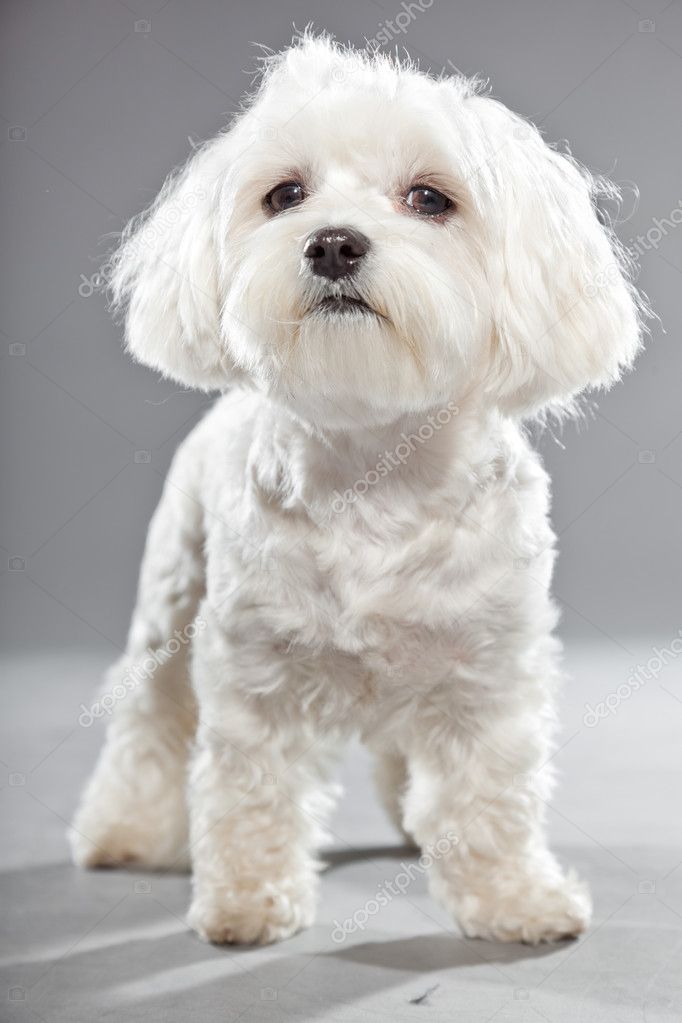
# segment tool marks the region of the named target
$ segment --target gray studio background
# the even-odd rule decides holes
[[[185,1023],[189,1019],[274,1023],[280,1020],[428,1020],[668,1023],[682,1019],[679,955],[682,914],[682,820],[679,813],[680,650],[661,654],[680,631],[682,448],[680,305],[682,289],[682,0],[138,0],[4,0],[0,5],[0,260],[0,671],[2,703],[0,718],[0,1018],[7,1021]],[[225,123],[248,84],[258,41],[278,49],[311,20],[345,40],[391,38],[437,73],[450,66],[490,76],[495,95],[540,124],[551,141],[569,139],[577,158],[622,183],[628,192],[620,234],[638,258],[641,284],[660,318],[634,373],[602,400],[592,420],[539,440],[554,486],[554,521],[561,543],[555,591],[563,610],[567,673],[554,763],[562,781],[547,808],[552,846],[592,886],[595,922],[580,942],[536,948],[465,941],[427,892],[423,876],[340,946],[331,937],[337,922],[358,911],[410,855],[376,802],[368,753],[355,743],[339,769],[346,794],[332,819],[316,926],[272,949],[220,949],[200,942],[185,926],[190,878],[163,872],[81,871],[71,866],[65,829],[102,741],[103,721],[83,725],[80,715],[125,640],[146,530],[173,452],[211,399],[179,390],[125,357],[98,281],[112,233],[152,200],[169,171]],[[628,682],[634,665],[647,665],[641,686]],[[599,719],[585,705],[610,708]]]
[[[564,611],[563,631],[595,640],[648,634],[670,640],[682,624],[679,614],[680,524],[682,520],[682,417],[680,413],[680,292],[682,288],[682,151],[679,110],[682,75],[682,8],[678,2],[610,0],[434,0],[402,5],[394,0],[251,0],[247,4],[220,0],[83,0],[5,1],[2,14],[0,154],[3,182],[0,341],[2,452],[0,538],[3,641],[9,648],[102,647],[113,656],[124,641],[147,524],[175,449],[211,399],[182,391],[126,358],[96,279],[109,243],[102,240],[152,200],[168,171],[187,157],[192,142],[211,136],[237,107],[256,53],[254,40],[278,49],[309,21],[357,44],[382,32],[438,73],[451,62],[463,72],[489,75],[495,95],[542,126],[549,140],[569,139],[577,158],[641,194],[638,206],[627,198],[620,238],[637,247],[641,283],[661,319],[632,375],[601,401],[594,421],[563,429],[561,448],[547,433],[539,442],[554,480],[554,523],[561,536],[556,592]]]

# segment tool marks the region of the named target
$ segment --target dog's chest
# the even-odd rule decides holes
[[[321,527],[295,520],[268,530],[251,565],[251,572],[231,602],[234,622],[241,636],[272,636],[279,649],[305,650],[323,657],[352,658],[373,673],[393,676],[451,658],[456,644],[458,605],[467,601],[466,586],[458,576],[458,554],[452,522],[435,520],[405,523],[404,528],[372,533],[349,516],[347,521],[334,521]]]

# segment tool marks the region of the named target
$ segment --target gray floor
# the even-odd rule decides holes
[[[15,1021],[151,1021],[374,1020],[546,1021],[550,1023],[672,1021],[682,1019],[682,826],[679,777],[682,692],[680,665],[673,661],[593,728],[584,723],[585,702],[595,705],[625,682],[632,668],[654,656],[654,641],[605,642],[602,646],[570,646],[567,661],[574,679],[564,692],[562,748],[556,758],[563,778],[548,815],[554,844],[565,862],[574,864],[592,884],[596,922],[580,942],[538,949],[465,941],[427,894],[424,879],[417,875],[405,892],[369,918],[365,927],[338,943],[334,925],[367,905],[379,887],[411,861],[378,808],[367,779],[369,765],[362,750],[352,747],[343,767],[345,796],[332,823],[333,838],[316,927],[283,944],[263,949],[219,949],[201,943],[183,924],[189,886],[187,877],[114,872],[82,873],[69,865],[63,831],[102,734],[77,725],[80,701],[89,702],[104,655],[61,652],[50,657],[19,656],[4,661],[6,705],[2,735],[6,776],[0,796],[3,805],[2,876],[3,929],[0,1019]]]

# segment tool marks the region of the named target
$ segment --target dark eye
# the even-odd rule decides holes
[[[275,187],[266,197],[265,201],[267,206],[276,213],[282,212],[295,206],[301,203],[305,197],[303,186],[297,182],[285,182]]]
[[[453,206],[453,202],[447,197],[435,189],[424,186],[414,186],[409,191],[405,197],[406,204],[416,212],[422,215],[435,216],[443,213],[448,209]]]

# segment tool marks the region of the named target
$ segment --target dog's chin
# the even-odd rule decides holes
[[[296,331],[281,346],[281,361],[267,385],[270,394],[291,405],[303,418],[329,429],[372,428],[392,423],[405,414],[431,407],[438,399],[437,383],[423,367],[403,338],[398,333],[390,315],[379,311],[364,300],[343,298],[322,299],[299,319]]]
[[[428,308],[403,306],[394,311],[383,295],[351,293],[325,287],[316,294],[298,295],[294,299],[278,290],[253,290],[248,295],[249,303],[228,306],[232,357],[257,388],[314,425],[339,429],[388,425],[403,416],[427,410],[453,399],[457,376],[456,347],[443,338],[443,310],[434,311],[431,319],[438,330],[429,331]]]

